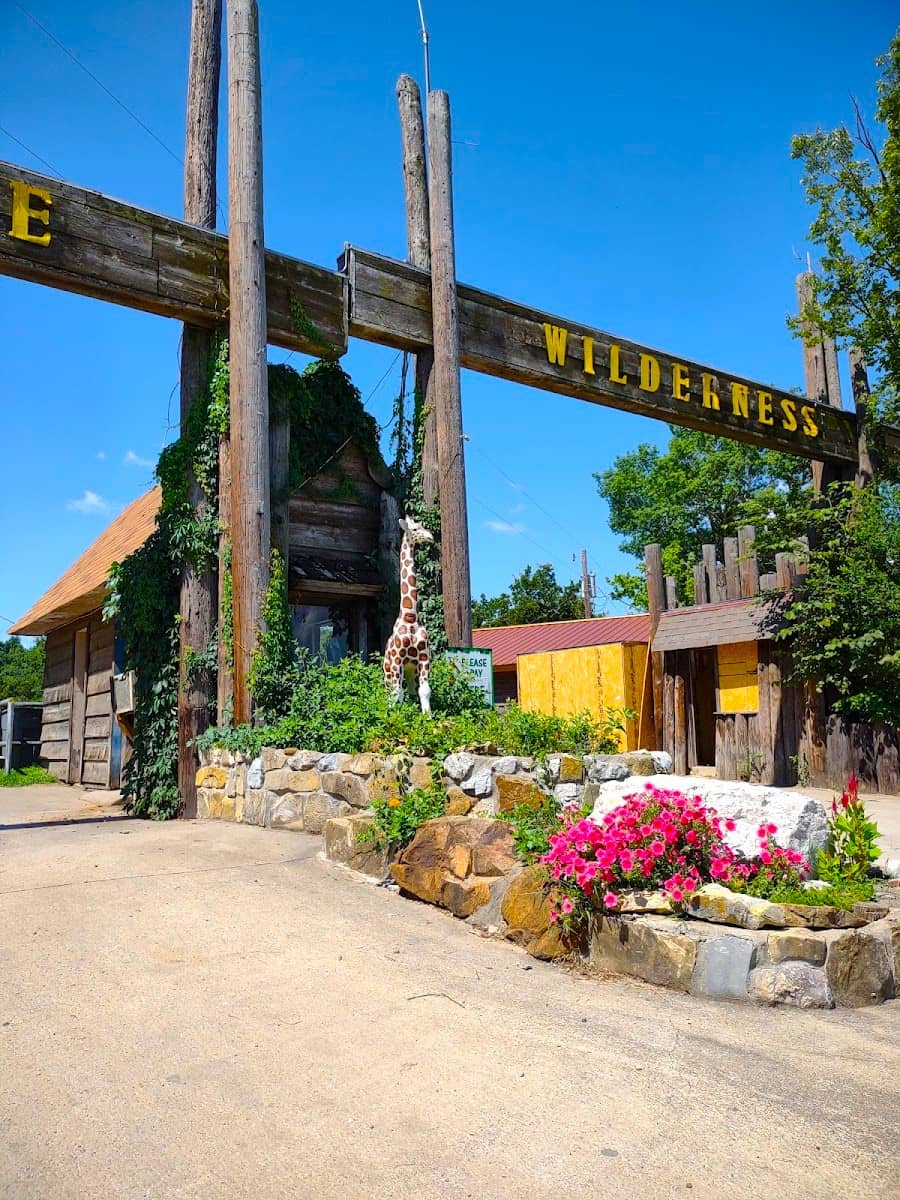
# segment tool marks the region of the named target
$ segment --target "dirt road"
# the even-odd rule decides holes
[[[534,962],[513,947],[479,938],[450,917],[373,886],[317,858],[318,838],[222,824],[161,824],[105,819],[102,809],[68,825],[65,808],[7,800],[0,827],[0,1196],[7,1200],[167,1200],[432,1198],[657,1200],[776,1196],[781,1200],[871,1200],[896,1194],[900,1001],[869,1010],[807,1014],[705,1002],[624,980],[591,980]]]

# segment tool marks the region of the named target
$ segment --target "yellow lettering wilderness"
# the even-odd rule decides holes
[[[716,377],[707,373],[702,373],[702,402],[704,407],[716,410],[720,410],[720,401],[718,393],[714,388],[713,385],[718,389],[718,381]]]
[[[739,383],[731,382],[733,415],[739,415],[749,420],[749,393],[747,385]]]
[[[782,425],[786,431],[791,432],[797,430],[796,409],[796,402],[786,398],[782,398],[780,405],[783,414]]]
[[[690,382],[687,368],[681,364],[677,363],[672,363],[672,394],[673,398],[689,402],[690,398],[689,390],[690,386]]]
[[[583,348],[584,372],[591,375],[595,374],[593,353],[594,339],[588,336],[583,336]]]
[[[650,392],[654,392],[658,390],[660,383],[660,367],[657,359],[651,355],[642,353],[640,357],[640,389]]]
[[[12,196],[12,203],[10,237],[43,246],[49,245],[51,238],[50,230],[37,234],[31,232],[30,221],[34,220],[49,226],[50,217],[49,208],[52,204],[51,194],[44,189],[34,187],[22,181],[10,181]],[[31,208],[33,200],[41,200],[46,207],[42,208]]]
[[[620,365],[620,347],[615,344],[611,344],[609,350],[609,374],[610,382],[621,384],[626,384],[628,381],[627,376],[621,372]]]
[[[803,421],[803,432],[806,436],[813,437],[818,436],[819,428],[815,420],[815,410],[807,405],[803,405],[800,410],[800,414]]]
[[[773,398],[771,393],[766,391],[760,390],[758,393],[758,422],[767,425],[774,425],[774,419],[772,411],[773,405]]]
[[[567,329],[544,323],[543,326],[544,330],[548,359],[551,364],[565,365],[567,337]]]

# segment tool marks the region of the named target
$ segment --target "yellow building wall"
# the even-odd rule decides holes
[[[723,713],[758,712],[759,704],[759,692],[757,672],[758,662],[758,650],[756,641],[716,646],[718,678],[718,711]]]
[[[609,708],[631,708],[639,713],[648,648],[641,644],[612,644],[519,656],[517,661],[519,705],[525,710],[563,716],[586,710],[598,714]],[[620,739],[620,749],[637,749],[639,719],[626,721],[626,728]]]

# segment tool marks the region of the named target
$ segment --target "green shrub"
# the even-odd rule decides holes
[[[437,659],[432,667],[432,714],[423,714],[414,702],[392,705],[384,684],[381,663],[350,656],[335,665],[325,664],[302,650],[296,655],[295,680],[286,711],[267,726],[208,729],[196,742],[201,750],[217,745],[255,755],[263,745],[290,746],[317,751],[357,753],[368,749],[387,754],[399,751],[441,759],[461,747],[488,744],[496,746],[498,752],[540,758],[555,752],[613,752],[618,746],[616,734],[622,728],[625,714],[614,709],[600,718],[585,712],[566,718],[526,712],[513,703],[502,713],[486,706],[480,692],[445,660]]]
[[[553,797],[548,797],[538,809],[528,805],[519,805],[507,813],[498,814],[500,819],[507,821],[510,825],[517,855],[525,862],[530,864],[538,860],[550,850],[550,835],[561,830],[559,806]]]
[[[360,840],[373,842],[377,850],[386,850],[393,853],[405,847],[413,838],[419,826],[430,820],[444,815],[445,798],[442,788],[423,789],[417,788],[402,794],[394,795],[375,801],[372,806],[375,816],[374,825],[361,831]]]
[[[32,765],[13,770],[7,774],[0,772],[0,787],[17,787],[41,784],[57,784],[61,781],[44,769],[36,765]]]
[[[871,900],[874,895],[874,884],[869,880],[847,881],[820,889],[808,889],[798,885],[784,884],[767,885],[767,881],[758,875],[747,887],[748,894],[761,897],[773,903],[809,905],[824,905],[850,911],[856,902]]]

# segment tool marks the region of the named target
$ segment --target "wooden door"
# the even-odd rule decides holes
[[[69,765],[68,782],[72,784],[81,784],[85,719],[88,654],[88,627],[76,630],[74,640],[74,665],[73,670]]]

